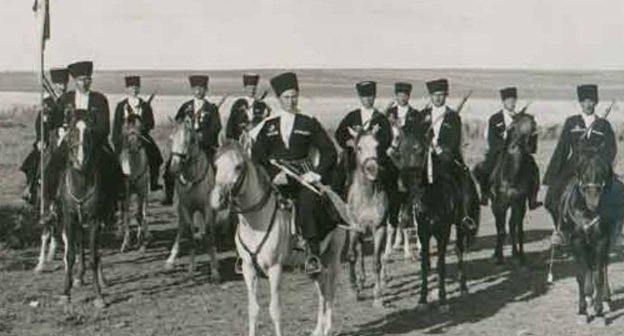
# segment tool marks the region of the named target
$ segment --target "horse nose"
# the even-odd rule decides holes
[[[366,174],[372,177],[377,177],[378,171],[379,169],[377,163],[374,161],[369,161],[364,167]]]
[[[224,190],[223,188],[219,186],[215,186],[212,191],[210,197],[210,203],[211,207],[215,210],[222,210],[225,206],[225,195]]]

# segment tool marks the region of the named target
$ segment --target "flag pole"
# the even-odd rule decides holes
[[[47,11],[49,9],[48,4],[48,0],[40,0],[38,4],[38,12],[40,25],[39,34],[40,32],[39,41],[39,64],[40,68],[39,75],[40,101],[40,123],[38,126],[40,129],[40,137],[39,141],[41,145],[39,149],[40,158],[40,162],[39,166],[40,170],[40,184],[39,188],[40,214],[40,218],[44,216],[45,209],[44,194],[45,196],[44,165],[44,128],[46,116],[45,115],[45,91],[44,87],[45,83],[45,59],[44,57],[45,53],[46,29],[46,22],[48,14]]]

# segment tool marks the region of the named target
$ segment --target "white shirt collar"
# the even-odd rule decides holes
[[[89,92],[85,93],[83,93],[79,91],[75,91],[75,107],[76,109],[80,109],[87,110],[89,105]]]
[[[443,123],[444,117],[443,117],[446,112],[446,105],[445,105],[438,107],[434,106],[433,105],[431,114],[432,122],[432,127],[434,134],[433,140],[432,140],[434,144],[437,144],[438,139],[442,123]]]
[[[254,98],[250,97],[245,97],[245,98],[247,102],[247,106],[246,113],[249,120],[250,122],[253,118],[253,104],[255,100]]]
[[[510,111],[504,108],[503,109],[503,114],[504,122],[505,126],[509,126],[513,120],[513,116],[515,115],[515,111]]]
[[[397,119],[400,126],[404,126],[405,124],[405,122],[406,116],[409,110],[409,104],[407,104],[403,106],[397,105]]]
[[[581,115],[585,124],[585,127],[590,127],[596,119],[596,117],[595,113],[590,115],[586,115],[585,113],[581,113]]]
[[[196,112],[200,111],[203,107],[205,103],[205,101],[206,100],[202,99],[193,98],[194,111]]]
[[[366,128],[367,126],[370,122],[372,118],[372,116],[375,110],[373,109],[375,108],[367,108],[362,106],[360,109],[360,114],[363,128]]]
[[[138,108],[140,105],[140,100],[138,97],[132,96],[128,96],[127,100],[129,105],[133,108]]]
[[[294,113],[287,112],[279,109],[277,116],[278,115],[280,119],[280,133],[285,146],[287,149],[289,146],[290,136],[294,127],[295,115]]]

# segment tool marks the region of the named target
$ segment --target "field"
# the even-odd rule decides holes
[[[220,285],[207,282],[209,263],[205,253],[200,258],[195,283],[185,280],[187,261],[184,255],[174,270],[165,272],[163,264],[172,241],[176,217],[172,207],[160,207],[161,192],[151,195],[148,220],[156,238],[145,254],[133,251],[123,255],[117,252],[119,241],[106,244],[103,257],[104,271],[113,286],[104,290],[108,307],[100,312],[93,307],[89,271],[86,287],[73,289],[72,307],[57,306],[63,276],[60,255],[47,272],[36,276],[33,271],[38,251],[38,230],[29,211],[19,198],[25,180],[17,168],[30,149],[34,138],[32,127],[37,94],[25,92],[0,93],[0,284],[0,335],[126,335],[130,336],[167,335],[245,335],[247,328],[246,291],[242,279],[232,273],[234,258],[231,241],[222,241],[221,269],[225,279]],[[390,280],[385,290],[386,308],[372,308],[372,278],[368,276],[366,301],[357,302],[351,295],[344,271],[341,278],[334,323],[336,336],[418,335],[422,334],[516,336],[541,335],[620,335],[624,324],[624,266],[621,256],[616,256],[609,273],[614,295],[613,312],[609,314],[610,325],[604,329],[595,325],[577,326],[575,320],[577,290],[571,261],[563,257],[556,258],[554,286],[547,286],[546,279],[551,221],[543,209],[532,212],[526,220],[528,267],[511,264],[496,267],[491,260],[495,238],[494,224],[489,209],[484,207],[478,240],[468,255],[466,266],[471,294],[461,299],[454,279],[456,258],[450,249],[448,260],[450,313],[440,313],[433,304],[427,311],[415,311],[419,288],[420,264],[405,260],[397,252],[389,265]],[[535,101],[531,108],[543,125],[537,157],[542,173],[553,150],[556,128],[549,132],[549,127],[575,111],[572,83],[583,80],[611,83],[604,98],[615,97],[617,82],[612,74],[582,74],[555,75],[541,74],[548,94]],[[470,131],[465,138],[464,156],[471,166],[481,159],[484,149],[482,127],[487,115],[497,108],[495,96],[484,91],[486,86],[496,87],[525,78],[518,74],[501,74],[476,71],[472,73],[454,73],[463,83],[454,93],[451,105],[468,89],[469,74],[481,85],[466,108],[464,118]],[[339,76],[328,71],[306,72],[306,83],[327,78],[327,91],[314,86],[301,102],[303,112],[317,115],[329,130],[334,128],[339,117],[358,104],[346,87],[359,77],[356,72],[342,71]],[[316,294],[311,282],[303,274],[287,273],[283,286],[283,316],[286,335],[304,335],[315,326]],[[184,99],[181,92],[162,90],[155,102],[159,124],[154,136],[167,156],[168,117]],[[272,329],[268,313],[268,284],[261,280],[260,287],[262,308],[259,335],[272,335]],[[396,72],[380,70],[367,75],[385,80],[384,92],[378,105],[383,107],[388,100],[391,81]],[[234,83],[234,73],[215,78],[214,83]],[[614,112],[614,125],[618,134],[622,129],[620,116]],[[29,91],[27,76],[23,75],[22,89],[17,91]],[[618,155],[616,172],[624,172],[624,166]],[[111,104],[120,97],[118,91],[111,90]],[[224,120],[232,100],[228,100],[222,110]],[[111,84],[114,73],[101,76]],[[555,85],[558,79],[566,83],[565,89]],[[432,72],[415,78],[426,78],[439,74]],[[414,95],[415,105],[422,104],[418,94]],[[231,91],[215,89],[215,96]],[[9,84],[0,82],[0,89]]]

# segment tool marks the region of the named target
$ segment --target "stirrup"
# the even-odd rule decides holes
[[[566,245],[566,240],[564,234],[560,231],[554,230],[551,236],[551,245],[556,246],[562,246]]]
[[[464,226],[469,230],[472,231],[477,229],[477,226],[475,222],[471,217],[467,216],[465,216],[461,221]]]
[[[234,264],[234,273],[238,275],[239,275],[243,274],[242,263],[242,258],[238,257],[237,257]]]
[[[304,266],[304,271],[306,275],[315,276],[313,275],[318,275],[322,270],[322,266],[321,261],[319,257],[315,255],[310,255],[306,260]]]

